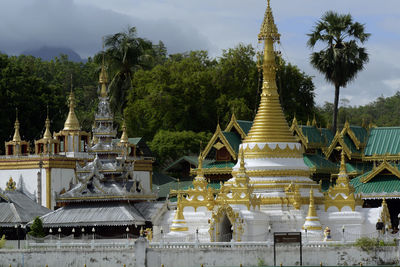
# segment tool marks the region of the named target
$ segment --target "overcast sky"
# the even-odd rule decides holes
[[[22,0],[14,1],[0,0],[0,51],[12,54],[17,54],[24,50],[38,48],[44,45],[70,47],[85,58],[101,50],[101,37],[124,30],[131,26],[137,26],[139,35],[156,42],[161,39],[166,45],[170,53],[201,49],[208,50],[213,57],[221,54],[222,49],[230,48],[240,43],[249,44],[261,48],[257,43],[257,36],[266,6],[266,0],[96,0]],[[370,61],[364,71],[360,73],[355,81],[341,91],[341,97],[350,100],[350,105],[361,105],[372,101],[379,96],[392,96],[400,87],[400,0],[387,0],[383,1],[367,0],[270,0],[277,26],[282,36],[279,48],[286,60],[297,65],[306,73],[313,76],[316,87],[316,102],[321,105],[326,101],[333,102],[333,86],[325,82],[322,76],[313,69],[308,62],[310,51],[306,46],[307,34],[325,11],[332,10],[342,13],[351,13],[355,20],[366,24],[367,32],[373,34],[366,45],[370,56]]]

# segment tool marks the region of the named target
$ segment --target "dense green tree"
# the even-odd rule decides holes
[[[43,224],[42,220],[38,217],[36,217],[33,222],[30,228],[29,236],[30,235],[34,237],[43,237],[45,236],[44,227],[43,229]]]
[[[165,165],[180,157],[184,155],[198,155],[200,148],[201,143],[204,147],[206,143],[207,144],[212,135],[209,133],[202,132],[196,133],[192,131],[173,131],[159,130],[149,145],[152,151],[155,155],[158,161]]]
[[[312,33],[308,34],[309,38],[307,44],[310,48],[314,48],[318,42],[327,46],[319,52],[312,52],[310,61],[313,67],[323,74],[326,80],[335,86],[335,92],[333,116],[333,130],[335,133],[337,126],[338,105],[340,88],[345,86],[351,81],[355,79],[357,73],[363,69],[365,64],[369,58],[365,48],[358,45],[363,43],[369,38],[370,34],[365,33],[364,25],[357,22],[354,22],[350,14],[342,15],[329,11],[322,16],[321,20],[316,23]]]
[[[105,45],[106,49],[105,54],[109,71],[113,75],[109,87],[110,89],[111,105],[117,117],[121,115],[126,103],[126,92],[132,88],[132,83],[131,83],[134,72],[140,69],[148,69],[156,64],[161,63],[166,56],[166,49],[163,43],[161,41],[158,46],[153,45],[151,41],[138,37],[137,36],[136,27],[130,27],[126,31],[107,36],[105,39]],[[101,59],[101,52],[96,58],[98,63]]]

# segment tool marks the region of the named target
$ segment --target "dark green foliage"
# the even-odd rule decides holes
[[[335,133],[337,126],[337,116],[340,87],[344,87],[356,77],[357,73],[363,69],[369,58],[365,48],[359,46],[359,43],[363,44],[371,35],[365,32],[364,25],[357,22],[354,22],[350,14],[341,15],[331,11],[327,11],[322,17],[315,26],[312,33],[308,34],[309,38],[307,44],[310,48],[314,48],[317,43],[321,43],[326,47],[320,51],[312,53],[310,59],[311,65],[324,75],[326,80],[335,86],[335,96],[333,114],[333,130]]]
[[[400,92],[398,92],[394,95],[386,98],[381,96],[374,101],[366,105],[357,107],[355,106],[340,107],[338,117],[338,126],[343,126],[347,119],[351,124],[356,125],[360,125],[364,122],[365,125],[372,123],[378,126],[400,126]],[[322,116],[323,120],[321,121],[329,121],[326,119],[331,116],[333,109],[333,104],[326,102],[323,107],[318,107],[318,113]]]
[[[200,148],[200,144],[203,144],[203,149],[210,139],[212,135],[208,133],[203,132],[197,133],[190,131],[172,131],[160,130],[154,137],[154,139],[149,144],[152,151],[155,155],[158,161],[162,163],[162,165],[166,165],[170,163],[181,156],[186,155],[198,155]]]
[[[132,79],[133,89],[129,92],[125,114],[128,122],[129,136],[145,136],[151,139],[160,129],[175,131],[183,131],[188,130],[196,132],[204,131],[213,132],[218,121],[223,126],[227,124],[232,114],[235,113],[236,117],[243,120],[252,120],[259,100],[259,92],[258,87],[261,83],[254,58],[255,52],[251,46],[240,45],[235,48],[224,51],[221,57],[217,59],[211,59],[205,51],[199,51],[182,54],[171,55],[164,64],[158,65],[150,70],[138,70]],[[299,120],[305,120],[314,110],[314,86],[310,77],[301,72],[297,67],[281,61],[277,74],[278,80],[278,88],[282,93],[281,102],[288,119],[296,113]]]
[[[34,237],[43,237],[45,236],[45,232],[44,232],[42,220],[38,217],[36,217],[31,227],[30,228],[31,231],[28,234]]]
[[[26,140],[30,141],[40,139],[44,130],[44,123],[46,116],[46,107],[48,104],[49,110],[49,116],[52,122],[51,131],[62,129],[66,117],[68,112],[67,99],[71,86],[71,76],[72,74],[74,91],[77,97],[77,104],[76,111],[82,127],[85,130],[89,130],[92,124],[94,107],[97,99],[96,94],[97,87],[96,82],[97,77],[96,70],[96,65],[89,59],[87,63],[76,63],[69,61],[65,55],[48,62],[29,56],[10,57],[0,53],[0,100],[2,104],[0,107],[0,142],[9,141],[12,137],[15,118],[15,108],[19,108],[19,120],[21,124],[20,134]],[[0,152],[4,153],[4,147],[0,145]]]

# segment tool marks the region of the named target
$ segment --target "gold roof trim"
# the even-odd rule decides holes
[[[352,158],[352,153],[348,146],[346,145],[344,141],[343,136],[339,131],[337,131],[331,143],[328,148],[324,151],[326,158],[329,158],[332,153],[339,143],[339,145],[345,152],[347,157],[350,159]]]
[[[293,134],[293,135],[297,134],[297,136],[302,144],[304,145],[307,150],[308,147],[308,143],[309,143],[308,139],[303,133],[301,128],[299,126],[296,117],[294,117],[291,125],[290,130]]]
[[[366,176],[362,178],[362,182],[365,183],[369,182],[373,178],[384,170],[386,170],[388,171],[400,179],[400,171],[395,167],[388,162],[389,161],[384,160],[378,167],[374,169]]]
[[[238,123],[236,117],[233,112],[231,119],[227,126],[225,130],[225,132],[230,132],[234,127],[237,130],[241,137],[241,139],[244,139],[246,136],[245,132],[243,130]]]
[[[215,143],[218,138],[220,139],[225,146],[232,157],[235,161],[237,158],[237,156],[235,152],[223,134],[219,124],[218,123],[216,130],[214,134],[207,145],[202,154],[203,159],[206,158],[206,157]]]
[[[244,143],[264,142],[282,142],[297,143],[297,141],[290,131],[286,120],[282,110],[277,89],[276,80],[276,70],[277,68],[275,60],[274,42],[279,40],[280,36],[275,25],[269,1],[260,33],[258,36],[259,40],[264,40],[263,71],[263,83],[260,104],[252,126],[247,136],[244,140]]]

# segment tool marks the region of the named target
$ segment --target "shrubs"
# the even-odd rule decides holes
[[[377,247],[390,246],[396,246],[396,244],[395,240],[392,242],[384,242],[384,240],[380,240],[377,238],[373,238],[364,237],[357,239],[354,245],[366,251],[368,251]]]
[[[44,232],[42,220],[38,217],[36,217],[31,227],[31,232],[30,230],[29,235],[30,235],[34,237],[38,237],[40,238],[45,236],[45,232]]]

